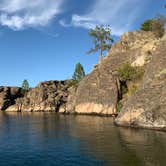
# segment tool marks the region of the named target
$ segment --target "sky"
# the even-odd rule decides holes
[[[93,28],[97,25],[110,25],[111,29],[111,34],[117,40],[124,32],[129,31],[138,30],[142,22],[147,19],[155,17],[158,14],[166,14],[166,10],[163,6],[166,4],[166,0],[81,0],[12,0],[0,0],[0,62],[0,86],[21,86],[23,80],[27,79],[32,88],[42,81],[53,80],[63,80],[71,78],[75,68],[76,63],[80,62],[83,66],[87,74],[92,70],[94,65],[98,63],[99,57],[97,52],[91,55],[87,54],[88,50],[93,47],[92,39],[88,34],[90,28]]]

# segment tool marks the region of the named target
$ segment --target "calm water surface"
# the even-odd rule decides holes
[[[166,133],[162,132],[146,130],[139,130],[115,127],[112,118],[108,118],[87,116],[71,116],[57,115],[53,113],[0,113],[0,166],[8,165],[15,166],[55,166],[103,166],[101,165],[115,166],[166,166]]]

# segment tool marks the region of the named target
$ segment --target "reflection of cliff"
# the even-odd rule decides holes
[[[18,149],[27,153],[38,153],[34,155],[46,156],[45,155],[55,156],[62,160],[64,157],[72,159],[73,162],[78,159],[83,158],[84,164],[93,159],[99,161],[99,165],[128,166],[140,166],[145,165],[149,166],[164,165],[166,161],[165,155],[166,153],[166,142],[165,144],[166,137],[165,133],[145,130],[139,130],[115,127],[113,123],[113,119],[93,116],[69,116],[59,115],[52,113],[4,113],[6,112],[0,114],[0,142],[4,141],[0,146],[0,156],[3,150],[13,153],[13,149]],[[86,162],[87,157],[88,155],[88,159]]]
[[[123,140],[123,142],[126,142],[126,146],[127,144],[130,148],[131,149],[136,149],[136,152],[139,157],[144,160],[143,161],[144,165],[149,165],[153,166],[160,165],[164,165],[165,163],[166,144],[165,141],[166,137],[165,133],[159,132],[150,131],[144,130],[134,130],[119,128],[119,135]]]
[[[84,152],[88,153],[96,157],[97,159],[107,161],[109,165],[137,166],[144,165],[148,165],[152,166],[161,165],[165,162],[164,156],[166,152],[166,145],[165,141],[166,137],[165,133],[143,130],[139,130],[123,128],[118,128],[114,127],[113,122],[113,118],[111,122],[110,118],[90,117],[80,116],[75,117],[73,126],[75,126],[74,129],[72,128],[71,132],[73,136],[80,139],[81,141],[80,149]],[[157,152],[162,150],[162,154]]]

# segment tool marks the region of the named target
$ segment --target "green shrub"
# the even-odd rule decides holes
[[[122,103],[118,102],[117,107],[117,112],[121,112],[123,106]]]
[[[164,35],[165,29],[164,27],[166,19],[165,21],[164,19],[160,17],[156,19],[150,19],[145,21],[141,26],[141,30],[146,31],[152,31],[155,35],[155,36],[160,38]]]
[[[143,76],[144,72],[140,67],[134,67],[129,64],[130,63],[126,63],[124,64],[120,67],[118,71],[120,79],[120,81],[126,82],[129,81],[133,81],[139,79]]]
[[[146,20],[143,24],[142,22],[141,29],[141,30],[146,31],[152,31],[152,27],[153,19],[148,19],[150,20]]]

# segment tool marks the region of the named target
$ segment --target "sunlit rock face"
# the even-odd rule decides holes
[[[77,89],[71,86],[70,80],[66,81],[53,81],[43,82],[23,96],[20,93],[21,89],[5,87],[0,88],[0,104],[1,110],[12,111],[53,111],[63,113],[95,114],[102,115],[115,115],[119,114],[115,121],[117,125],[125,126],[142,127],[166,130],[166,58],[165,54],[166,50],[166,34],[162,39],[158,39],[150,32],[136,31],[134,32],[128,32],[123,35],[118,42],[115,43],[110,50],[107,56],[104,57],[103,62],[95,66],[91,73],[84,78],[79,84]],[[143,77],[139,81],[136,92],[125,98],[121,112],[117,114],[117,104],[119,101],[119,94],[122,93],[120,88],[118,70],[126,62],[132,65],[141,67],[145,72]],[[131,85],[135,83],[132,81]]]
[[[71,89],[70,85],[70,81],[46,81],[48,82],[43,82],[41,83],[36,87],[30,90],[24,97],[16,99],[15,104],[7,108],[6,111],[22,111],[37,112],[42,111],[46,112],[50,111],[50,112],[54,111],[55,112],[59,112],[59,110],[64,113],[68,111],[66,107],[66,104],[68,99],[69,93],[71,90],[69,92],[69,89]],[[63,107],[63,111],[62,109]]]
[[[15,99],[22,96],[21,89],[22,88],[14,87],[5,87],[1,86],[0,89],[0,110],[4,111],[5,109],[14,104],[15,104]]]
[[[118,116],[115,122],[119,125],[123,125],[137,127],[144,127],[146,128],[166,130],[166,54],[165,56],[166,50],[166,41],[161,41],[156,50],[153,54],[150,63],[147,65],[145,74],[142,82],[140,87],[136,93],[132,96],[129,99],[124,106],[121,113]]]
[[[77,113],[88,114],[92,114],[109,115],[116,114],[116,108],[118,93],[116,82],[116,81],[112,75],[112,73],[111,68],[107,68],[107,67],[103,65],[97,68],[81,82],[78,88],[76,95],[76,103],[75,110]]]
[[[113,115],[117,113],[118,91],[119,89],[117,80],[118,80],[117,72],[120,66],[127,62],[134,66],[139,66],[144,67],[148,63],[148,59],[150,59],[152,53],[156,48],[158,43],[158,39],[156,39],[153,33],[149,32],[139,31],[133,32],[128,32],[123,35],[118,42],[115,43],[110,50],[108,56],[104,57],[103,62],[98,65],[96,65],[92,72],[86,77],[82,80],[78,88],[76,96],[76,102],[75,111],[78,113],[84,113],[89,114],[93,113],[100,114]]]

